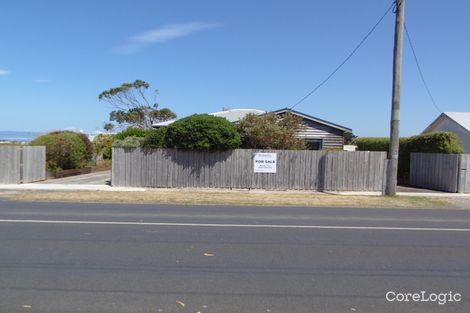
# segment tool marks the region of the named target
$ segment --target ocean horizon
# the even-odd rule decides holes
[[[40,132],[18,131],[0,131],[0,142],[29,142],[33,140],[40,135],[44,133]]]

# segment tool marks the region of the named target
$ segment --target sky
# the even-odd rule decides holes
[[[80,130],[91,133],[101,129],[112,109],[107,103],[98,101],[98,95],[103,91],[137,79],[146,81],[159,91],[158,104],[173,110],[179,116],[220,111],[222,107],[273,110],[291,106],[308,93],[341,63],[385,12],[392,2],[388,0],[256,0],[215,0],[133,1],[107,0],[53,1],[18,0],[2,2],[0,24],[0,130],[31,131],[45,131],[65,129]],[[391,100],[394,21],[394,15],[391,11],[355,55],[321,88],[296,107],[298,111],[351,128],[358,136],[388,136]],[[405,18],[424,76],[440,111],[469,111],[470,99],[470,18],[470,1],[454,0],[445,3],[435,0],[406,0]],[[404,50],[401,111],[401,136],[417,135],[440,114],[431,101],[420,79],[409,45],[405,40]]]

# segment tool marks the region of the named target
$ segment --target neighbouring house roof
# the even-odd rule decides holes
[[[467,131],[470,132],[470,112],[443,112],[422,132],[424,133],[432,131],[436,126],[437,126],[445,119],[447,118],[453,121],[459,125]]]
[[[162,122],[155,123],[151,126],[154,127],[158,127],[167,126],[171,124],[177,120],[175,119],[171,119],[173,120],[170,120]]]
[[[344,132],[352,132],[352,129],[351,129],[347,127],[343,126],[312,116],[302,113],[288,108],[284,108],[279,110],[273,111],[273,113],[280,114],[288,112],[297,115],[301,117],[315,122],[321,124],[326,125],[333,128],[338,129]]]
[[[257,115],[266,113],[265,111],[254,109],[227,109],[229,110],[225,110],[218,112],[209,113],[209,115],[226,118],[228,121],[232,122],[236,122],[242,119],[248,114],[255,114]],[[156,128],[169,125],[176,121],[176,119],[167,121],[163,122],[155,123],[152,126]]]
[[[266,111],[259,110],[255,109],[230,109],[222,111],[218,112],[210,113],[208,114],[210,115],[227,118],[226,119],[231,122],[236,122],[242,119],[247,115],[250,114],[254,114],[258,115],[266,113]]]

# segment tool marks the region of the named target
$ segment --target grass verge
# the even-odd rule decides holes
[[[21,192],[3,195],[4,198],[26,201],[39,201],[107,203],[140,203],[173,204],[216,205],[244,205],[267,206],[290,206],[325,207],[366,207],[389,208],[453,208],[454,204],[451,199],[420,197],[390,197],[337,195],[303,192],[279,192],[269,191],[265,192],[255,191],[217,191],[155,190],[136,192],[88,191],[60,192]]]

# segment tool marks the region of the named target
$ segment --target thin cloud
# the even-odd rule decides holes
[[[194,33],[219,27],[221,25],[214,23],[184,23],[182,24],[170,24],[138,34],[128,39],[126,43],[116,48],[114,52],[123,53],[131,53],[136,52],[147,46],[152,44],[163,43],[175,39],[187,36]]]
[[[0,76],[5,76],[10,74],[10,71],[4,69],[0,69]]]

